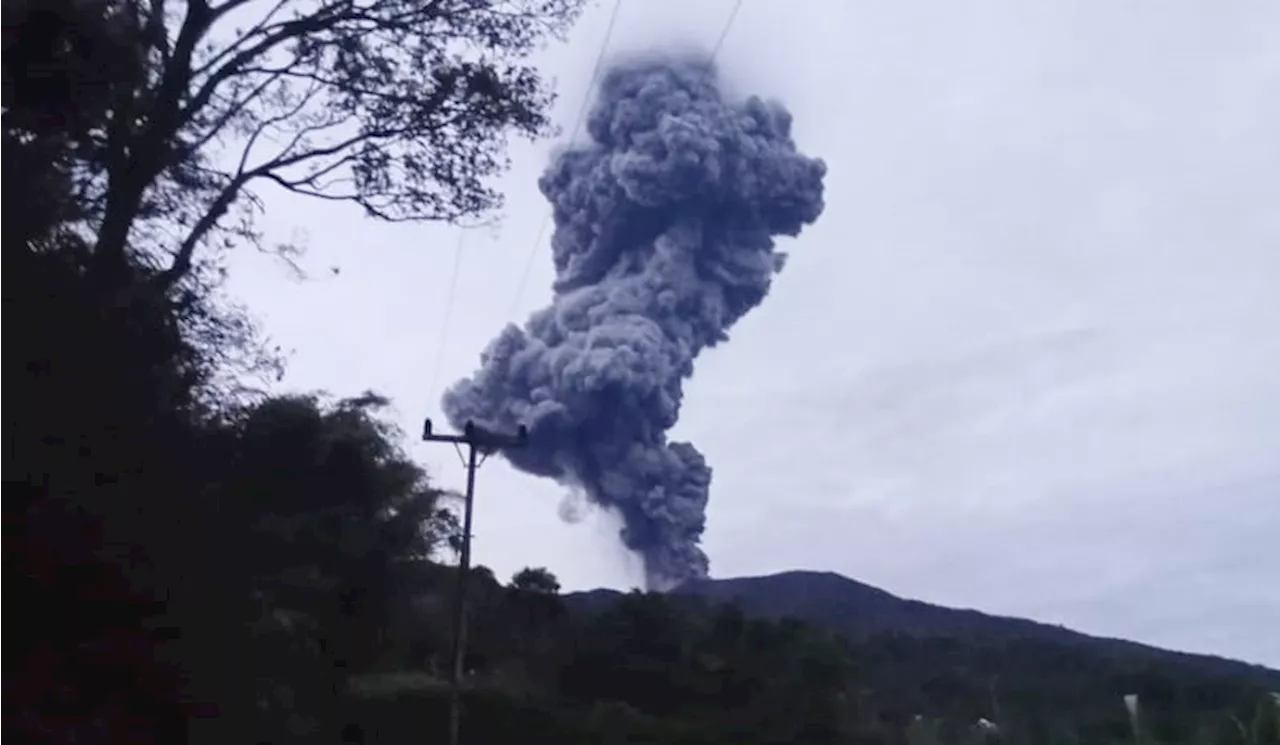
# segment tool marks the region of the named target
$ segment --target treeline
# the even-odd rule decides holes
[[[322,732],[351,672],[367,668],[380,652],[391,607],[412,587],[416,565],[425,563],[454,531],[451,512],[423,472],[399,450],[400,437],[377,414],[384,401],[371,395],[335,400],[314,396],[229,395],[214,387],[228,343],[253,343],[245,327],[194,292],[117,304],[114,287],[103,291],[75,260],[72,248],[16,246],[6,238],[4,299],[6,316],[5,596],[11,633],[5,656],[5,731],[29,742],[285,742],[289,730]]]
[[[255,222],[271,189],[352,205],[387,220],[450,220],[485,212],[501,202],[488,180],[505,167],[504,145],[511,133],[534,138],[549,133],[550,92],[526,57],[570,26],[582,5],[576,0],[483,2],[182,0],[3,0],[3,170],[5,490],[5,731],[25,743],[337,742],[348,679],[404,647],[391,622],[455,529],[447,501],[400,449],[401,437],[384,422],[379,397],[268,396],[256,390],[282,367],[245,314],[219,296],[223,254],[230,250],[274,250]],[[420,661],[440,640],[434,633],[400,655]]]
[[[3,174],[5,479],[5,734],[31,743],[415,743],[442,740],[453,571],[442,562],[458,532],[450,501],[404,453],[379,396],[265,395],[254,384],[279,373],[282,363],[245,314],[218,295],[222,252],[269,246],[254,223],[269,188],[354,205],[378,219],[452,219],[482,213],[500,202],[487,183],[504,165],[505,137],[547,135],[551,95],[526,55],[568,28],[581,8],[578,0],[299,2],[172,0],[4,0]],[[994,697],[965,657],[1007,654],[904,638],[854,643],[797,622],[752,619],[731,608],[689,607],[659,596],[633,595],[596,612],[572,609],[547,571],[527,570],[503,585],[481,568],[473,573],[464,741],[478,743],[872,743],[1004,741],[1047,743],[1132,741],[1130,723],[1120,702],[1069,686],[1052,708],[1002,686]],[[1153,712],[1150,733],[1168,742],[1259,743],[1280,741],[1274,718],[1254,689],[1227,686]],[[1012,656],[998,667],[1040,664]]]
[[[801,621],[752,618],[735,606],[694,598],[633,593],[604,602],[554,594],[555,580],[543,570],[525,570],[504,586],[482,567],[470,579],[475,604],[464,727],[472,742],[671,743],[856,743],[888,745],[984,743],[1159,743],[1172,744],[1280,743],[1280,706],[1262,682],[1248,675],[1207,675],[1193,667],[1151,658],[1108,654],[1051,641],[932,637],[895,633],[869,635],[855,640]],[[443,680],[428,665],[384,670],[357,678],[348,724],[369,742],[398,743],[439,734],[444,708]],[[440,628],[447,589],[438,589],[433,603],[417,606],[419,628]],[[1127,711],[1125,696],[1136,695],[1137,714]]]

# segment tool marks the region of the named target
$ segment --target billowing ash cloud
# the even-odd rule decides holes
[[[666,432],[678,421],[683,385],[700,351],[727,339],[727,329],[764,298],[785,257],[774,248],[774,235],[794,235],[821,215],[825,163],[799,154],[791,138],[791,117],[781,106],[753,98],[739,103],[723,98],[714,66],[687,56],[619,62],[605,75],[587,125],[593,144],[560,152],[538,182],[554,209],[553,253],[556,272],[552,305],[530,316],[523,329],[509,325],[483,354],[481,370],[444,394],[444,409],[455,427],[469,420],[500,431],[528,425],[529,445],[504,453],[517,468],[581,488],[593,502],[616,509],[623,517],[622,541],[643,556],[649,589],[665,589],[708,573],[708,560],[700,547],[712,470],[692,444],[667,441]]]

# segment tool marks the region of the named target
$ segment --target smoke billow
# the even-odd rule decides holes
[[[552,305],[530,316],[523,329],[510,324],[484,352],[480,371],[455,385],[444,395],[444,409],[455,427],[469,420],[497,430],[528,426],[528,446],[504,452],[516,468],[580,488],[593,503],[616,509],[623,517],[622,541],[643,557],[649,589],[665,589],[708,573],[708,560],[700,547],[712,470],[692,444],[667,441],[667,432],[677,421],[686,380],[700,351],[727,339],[727,329],[764,298],[786,255],[774,249],[774,235],[796,235],[821,214],[825,163],[799,154],[791,137],[791,116],[780,105],[753,98],[739,102],[724,99],[714,66],[687,56],[620,62],[605,74],[586,125],[593,143],[559,152],[538,183],[554,210],[553,252],[556,275]]]

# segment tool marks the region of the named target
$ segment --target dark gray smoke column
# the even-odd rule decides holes
[[[593,502],[618,509],[625,522],[621,540],[643,556],[649,588],[661,590],[707,574],[709,561],[699,546],[712,472],[691,444],[667,441],[666,432],[678,421],[683,380],[693,374],[693,360],[705,348],[727,340],[726,330],[764,298],[785,256],[774,249],[774,235],[795,235],[822,213],[824,162],[798,154],[790,135],[791,117],[781,106],[756,99],[734,102],[723,99],[714,66],[687,56],[622,62],[606,73],[587,124],[594,145],[559,152],[538,184],[554,208],[553,250],[556,275],[552,305],[532,315],[523,329],[509,325],[483,354],[481,370],[445,393],[443,407],[455,427],[469,419],[490,427],[510,429],[522,423],[529,427],[529,446],[505,454],[518,469],[581,487]]]

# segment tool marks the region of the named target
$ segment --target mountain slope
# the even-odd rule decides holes
[[[992,644],[1080,654],[1097,661],[1123,661],[1128,667],[1150,665],[1175,668],[1184,673],[1241,680],[1280,691],[1280,671],[1223,658],[1169,651],[1125,640],[1094,637],[1061,627],[1022,619],[990,615],[974,610],[954,609],[898,597],[887,591],[828,572],[792,571],[767,576],[697,581],[679,587],[670,594],[677,599],[737,605],[749,616],[769,619],[793,618],[836,631],[858,644],[894,636],[964,642],[973,647],[990,648]],[[606,589],[567,595],[568,605],[589,612],[609,606],[620,594]]]

